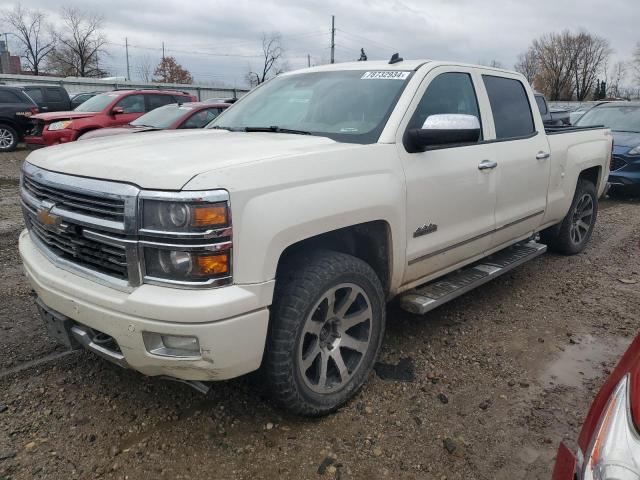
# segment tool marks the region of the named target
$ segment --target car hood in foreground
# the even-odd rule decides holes
[[[36,150],[28,156],[27,162],[47,170],[86,177],[126,182],[145,188],[156,189],[179,190],[194,177],[205,172],[261,161],[267,161],[283,157],[301,155],[311,152],[320,153],[347,146],[325,137],[261,132],[250,133],[205,129],[198,129],[190,131],[168,131],[150,132],[143,135],[119,135],[115,138],[98,138],[91,141],[82,141]],[[352,148],[360,145],[348,144]]]

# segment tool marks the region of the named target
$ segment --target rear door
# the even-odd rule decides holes
[[[176,103],[175,99],[172,95],[152,94],[146,94],[145,96],[147,105],[146,106],[146,110],[147,112],[155,109],[169,104]]]
[[[403,283],[409,283],[466,261],[481,254],[489,248],[495,223],[494,212],[496,197],[495,172],[491,169],[480,169],[480,164],[494,162],[494,144],[482,142],[465,146],[445,146],[414,153],[408,152],[403,143],[403,136],[408,129],[421,127],[429,116],[439,114],[463,114],[477,116],[485,132],[485,119],[479,112],[488,110],[486,99],[482,101],[475,88],[478,78],[473,69],[461,67],[440,67],[430,71],[425,77],[400,127],[396,142],[406,178],[406,230],[408,263]]]
[[[550,168],[550,157],[548,141],[540,115],[534,115],[534,108],[537,108],[534,97],[517,76],[499,76],[483,73],[482,78],[490,103],[495,134],[493,141],[497,165],[497,192],[495,216],[496,230],[492,238],[492,249],[533,233],[534,229],[540,225],[546,208]]]

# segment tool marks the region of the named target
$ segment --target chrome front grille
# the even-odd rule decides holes
[[[67,210],[117,221],[123,222],[125,214],[125,203],[124,199],[112,198],[106,198],[74,192],[50,186],[40,182],[33,178],[25,176],[23,179],[23,188],[35,198],[42,202],[47,201]]]
[[[128,271],[126,250],[125,246],[115,246],[96,241],[88,237],[92,232],[85,227],[64,222],[55,228],[47,228],[38,220],[36,212],[25,206],[25,220],[27,227],[35,237],[54,253],[61,258],[85,267],[123,280],[128,281]]]

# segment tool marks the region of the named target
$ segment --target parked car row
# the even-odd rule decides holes
[[[236,99],[211,99],[204,102],[197,102],[194,96],[186,92],[170,90],[116,90],[109,92],[90,92],[77,94],[70,98],[65,89],[57,86],[0,86],[0,152],[12,151],[22,141],[31,146],[49,146],[88,138],[163,129],[178,129],[201,128],[212,120],[231,104]],[[173,105],[149,116],[145,114],[169,105]],[[97,133],[106,127],[109,131]],[[142,115],[146,118],[136,122]]]

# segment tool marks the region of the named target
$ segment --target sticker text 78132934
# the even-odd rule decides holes
[[[409,76],[410,72],[408,71],[399,71],[389,70],[387,71],[367,71],[362,75],[361,79],[377,79],[400,80],[405,80]]]

